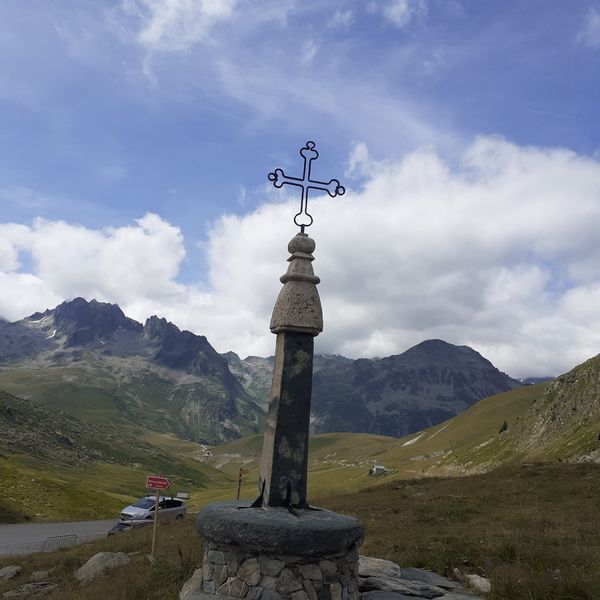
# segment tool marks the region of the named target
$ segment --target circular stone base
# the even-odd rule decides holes
[[[363,527],[357,519],[322,509],[304,509],[291,512],[284,508],[253,509],[247,501],[214,503],[199,511],[197,518],[197,531],[202,537],[256,552],[263,552],[271,554],[290,554],[304,556],[316,556],[350,551],[360,545],[363,539]]]
[[[250,600],[357,600],[358,549],[363,539],[363,528],[358,520],[326,510],[299,510],[292,513],[282,508],[251,509],[248,502],[228,502],[209,505],[199,512],[197,522],[198,533],[205,539],[204,557],[200,590],[214,600],[220,596]]]

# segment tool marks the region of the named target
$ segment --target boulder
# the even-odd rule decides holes
[[[461,588],[461,583],[449,579],[431,571],[415,568],[407,568],[403,567],[401,570],[401,575],[403,579],[407,579],[413,581],[421,581],[431,585],[450,590]]]
[[[50,572],[49,570],[39,570],[31,573],[30,578],[29,578],[31,582],[46,582],[49,580]]]
[[[434,573],[415,569],[403,569],[393,561],[364,556],[359,556],[358,583],[359,591],[365,593],[373,591],[381,591],[432,599],[443,596],[447,590],[458,586],[453,582]],[[439,586],[432,582],[444,583],[446,587]]]
[[[443,596],[442,600],[484,600],[483,598],[460,592],[451,592]]]
[[[83,582],[89,581],[104,571],[129,564],[130,560],[128,555],[120,552],[116,553],[104,552],[100,552],[93,556],[80,568],[75,573],[75,578]]]
[[[401,576],[401,568],[395,563],[388,560],[365,556],[359,556],[358,574],[362,577],[375,577],[384,576],[388,577]]]
[[[17,575],[23,570],[21,566],[10,565],[0,569],[0,582],[6,581]]]
[[[401,593],[375,590],[375,591],[366,592],[362,594],[361,599],[364,600],[416,600],[416,597],[411,595],[406,595]],[[444,596],[441,600],[445,600]]]
[[[438,598],[444,596],[447,591],[442,588],[432,586],[423,582],[406,580],[397,577],[383,576],[378,577],[358,577],[358,590],[363,593],[373,591],[378,591],[395,592],[409,596],[415,596],[428,599]]]
[[[179,600],[200,600],[202,592],[203,570],[204,569],[200,568],[195,570],[191,577],[186,581],[181,590],[179,596]]]
[[[480,576],[476,574],[466,574],[465,576],[468,581],[471,587],[480,592],[485,593],[491,593],[491,585],[490,580],[484,577]]]

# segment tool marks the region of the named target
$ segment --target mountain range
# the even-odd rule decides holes
[[[220,356],[205,337],[181,330],[165,320],[152,315],[143,325],[125,316],[120,306],[77,298],[13,323],[0,320],[0,388],[26,399],[33,399],[90,421],[171,432],[183,438],[210,443],[226,441],[261,430],[268,401],[274,357],[238,357],[233,351]],[[455,346],[439,340],[428,340],[399,355],[378,359],[351,360],[340,355],[315,355],[311,428],[313,432],[347,431],[372,433],[398,437],[442,421],[457,414],[484,397],[523,385],[501,372],[477,352],[466,346]]]
[[[144,325],[126,317],[117,305],[77,299],[13,323],[0,322],[0,388],[25,398],[31,398],[94,422],[142,426],[160,431],[169,431],[185,438],[217,442],[258,431],[262,425],[265,414],[229,370],[226,360],[217,353],[204,336],[180,330],[173,324],[154,316],[147,319]]]
[[[337,355],[315,354],[311,429],[312,433],[341,432],[360,432],[399,437],[441,422],[461,412],[482,398],[519,387],[521,383],[498,370],[493,364],[468,346],[456,346],[440,340],[427,340],[401,354],[378,359],[361,359],[353,360]],[[234,352],[224,354],[231,369],[251,396],[262,406],[267,406],[274,358],[249,357],[242,360]]]

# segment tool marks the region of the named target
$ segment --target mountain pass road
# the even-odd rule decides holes
[[[76,535],[79,543],[106,536],[109,530],[116,524],[117,520],[106,520],[102,521],[73,522],[61,523],[36,523],[0,525],[0,556],[17,555],[42,551],[46,540],[59,536]],[[52,541],[47,545],[52,546]]]

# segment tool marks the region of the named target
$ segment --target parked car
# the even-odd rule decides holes
[[[124,524],[142,521],[153,521],[156,499],[154,495],[148,495],[123,509],[120,515],[120,523]],[[184,519],[187,513],[186,505],[184,500],[176,498],[159,496],[159,507],[158,518],[159,522],[178,521]]]

